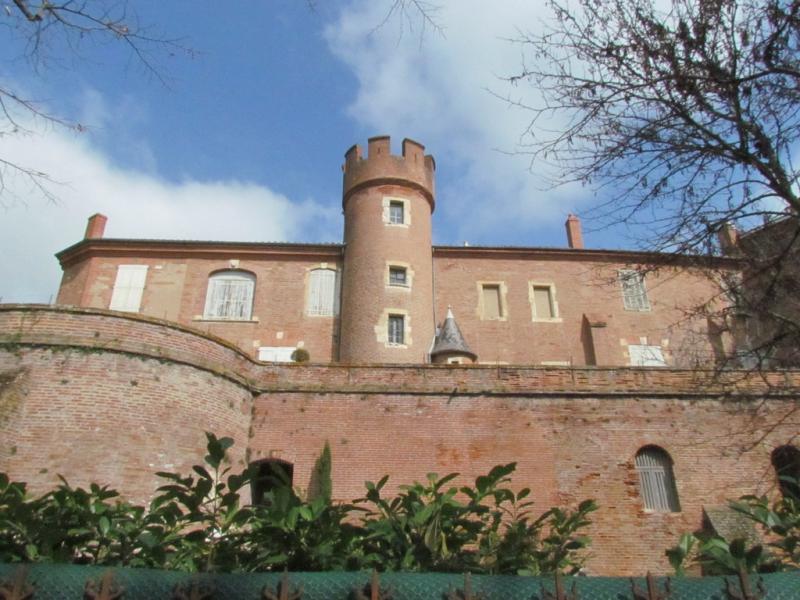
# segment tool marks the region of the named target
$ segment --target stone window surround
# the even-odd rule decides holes
[[[394,308],[385,308],[381,314],[377,323],[374,327],[377,342],[383,344],[386,348],[399,349],[409,348],[413,344],[412,335],[412,329],[410,316],[408,309]],[[404,343],[400,344],[390,343],[388,339],[388,323],[390,315],[395,316],[404,316]]]
[[[327,318],[327,319],[339,317],[341,300],[341,282],[342,272],[336,263],[321,262],[307,267],[304,277],[304,316],[311,318]],[[330,270],[335,271],[335,284],[333,313],[330,315],[310,314],[308,309],[309,307],[309,300],[310,280],[312,272],[317,270]]]
[[[387,260],[386,263],[384,284],[385,282],[385,287],[395,290],[410,291],[413,285],[414,273],[410,263],[394,260]],[[390,269],[394,267],[406,269],[406,281],[405,285],[391,283],[390,278]]]
[[[531,307],[532,322],[559,323],[563,322],[561,316],[556,294],[556,288],[554,283],[550,282],[535,280],[530,280],[528,288],[529,292],[528,296]],[[550,300],[553,317],[541,317],[537,316],[536,311],[534,292],[534,288],[549,288]]]
[[[409,199],[393,196],[384,196],[382,200],[382,222],[388,227],[393,227],[408,228],[411,224],[411,204]],[[392,223],[390,219],[390,204],[393,202],[401,202],[403,205],[403,209],[404,223]]]
[[[507,321],[509,312],[508,309],[507,294],[508,290],[505,281],[494,280],[492,281],[486,280],[476,281],[476,286],[478,297],[478,301],[476,311],[478,318],[482,321]],[[484,310],[483,289],[488,286],[494,286],[499,288],[500,298],[499,297],[501,315],[497,318],[489,318],[484,316]]]

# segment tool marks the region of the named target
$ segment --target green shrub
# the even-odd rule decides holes
[[[366,496],[347,505],[331,501],[331,455],[327,444],[318,461],[319,493],[304,500],[288,485],[279,485],[265,493],[263,504],[248,506],[240,495],[257,475],[255,468],[233,473],[226,456],[233,440],[207,434],[207,452],[203,465],[194,466],[191,474],[157,473],[164,482],[147,508],[121,501],[117,492],[93,483],[88,490],[71,487],[65,480],[54,490],[34,499],[29,496],[24,483],[13,482],[0,473],[0,562],[67,562],[98,565],[166,568],[189,571],[335,570],[373,568],[392,570],[516,573],[574,572],[581,564],[580,552],[590,541],[578,533],[589,524],[588,514],[597,508],[592,501],[583,502],[576,510],[552,509],[533,519],[527,489],[516,493],[507,487],[516,464],[501,465],[475,480],[474,486],[446,487],[458,474],[441,477],[431,474],[426,482],[401,486],[398,496],[385,499],[381,494],[388,477],[375,484],[368,482]]]

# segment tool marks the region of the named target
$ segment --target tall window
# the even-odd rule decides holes
[[[660,512],[680,512],[680,507],[672,466],[672,460],[667,452],[657,446],[647,446],[639,450],[635,458],[635,465],[639,478],[642,497],[645,509]]]
[[[268,459],[255,463],[257,466],[257,472],[254,479],[251,484],[252,505],[264,504],[266,494],[278,487],[287,486],[291,488],[293,481],[293,465],[288,462],[276,459]]]
[[[622,290],[624,309],[632,311],[650,311],[650,305],[645,286],[643,275],[637,271],[631,270],[619,270],[619,278]]]
[[[551,319],[557,317],[556,313],[553,298],[552,286],[545,286],[533,285],[533,305],[535,318],[540,319]]]
[[[338,284],[337,271],[332,269],[321,268],[312,270],[309,275],[309,279],[307,305],[307,314],[315,316],[333,316],[337,311]]]
[[[776,473],[781,494],[785,497],[791,497],[800,501],[800,449],[791,445],[785,445],[777,448],[772,452],[771,461]]]
[[[253,274],[240,271],[221,271],[210,275],[204,313],[204,318],[211,319],[238,320],[250,320],[251,316],[255,278]]]
[[[405,339],[404,334],[405,334],[404,327],[404,315],[388,315],[388,344],[404,344]]]
[[[405,216],[404,203],[401,201],[390,201],[389,208],[389,222],[392,224],[405,224]]]
[[[483,319],[501,319],[503,315],[500,286],[496,284],[485,284],[481,286],[482,302],[482,313]]]
[[[115,282],[109,307],[112,310],[131,312],[138,312],[140,308],[143,291],[148,267],[145,265],[118,265]]]
[[[403,267],[393,267],[395,266],[389,268],[389,284],[393,286],[408,286],[407,277],[407,269]]]

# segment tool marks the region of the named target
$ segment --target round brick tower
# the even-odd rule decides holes
[[[368,157],[362,157],[361,148],[356,144],[345,154],[343,193],[345,259],[343,275],[339,360],[352,363],[427,363],[434,336],[431,229],[431,216],[434,209],[434,179],[435,163],[432,156],[424,156],[424,146],[409,139],[403,141],[402,156],[391,156],[389,136],[368,139]]]

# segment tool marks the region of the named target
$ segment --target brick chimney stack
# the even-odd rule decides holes
[[[94,239],[103,238],[105,228],[107,221],[107,216],[97,213],[89,217],[85,233],[84,239]]]
[[[584,249],[584,244],[582,236],[581,224],[579,218],[573,214],[569,214],[565,224],[567,234],[568,244],[570,248],[579,249]]]

